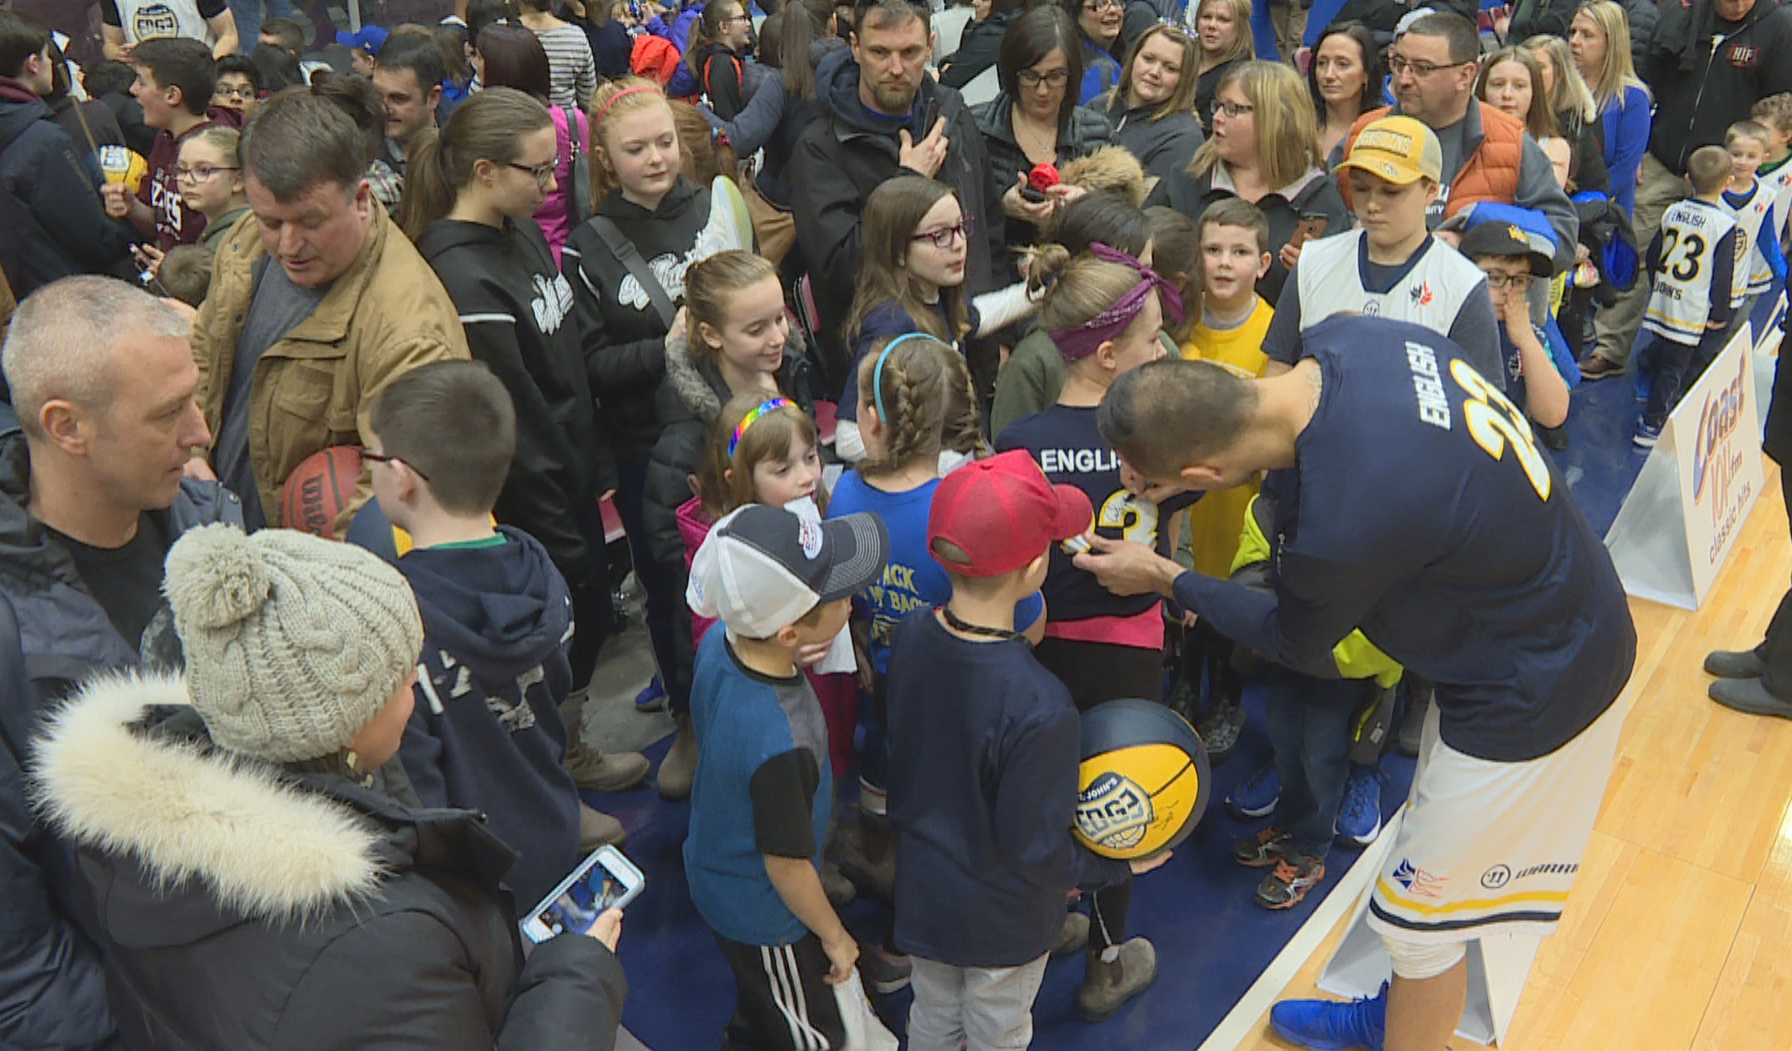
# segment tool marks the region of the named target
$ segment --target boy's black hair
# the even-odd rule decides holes
[[[33,55],[42,54],[51,41],[49,30],[34,18],[8,9],[0,9],[0,75],[17,79],[26,60]]]
[[[230,54],[216,60],[216,72],[218,79],[227,74],[243,75],[249,79],[252,87],[259,92],[261,88],[261,75],[254,61],[249,57],[239,54]]]
[[[393,33],[375,60],[377,69],[408,69],[412,71],[422,92],[427,95],[431,88],[440,85],[447,77],[446,64],[439,44],[429,35],[407,36]]]
[[[156,38],[143,41],[134,46],[131,55],[132,64],[148,70],[158,87],[178,87],[182,93],[181,106],[193,115],[204,116],[214,94],[216,82],[216,64],[208,47],[200,41],[188,38]]]
[[[376,393],[371,408],[371,429],[381,442],[383,454],[405,462],[423,477],[433,498],[447,512],[459,515],[490,513],[502,490],[514,456],[516,436],[514,404],[506,387],[482,362],[446,361],[427,364],[401,374]]]
[[[130,87],[135,77],[135,71],[127,64],[107,59],[97,59],[82,67],[83,85],[89,97],[96,99],[111,94],[128,96]]]

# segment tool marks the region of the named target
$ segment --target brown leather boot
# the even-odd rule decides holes
[[[692,722],[689,713],[674,716],[677,727],[675,739],[667,755],[660,765],[656,780],[659,795],[670,802],[690,798],[699,755]]]

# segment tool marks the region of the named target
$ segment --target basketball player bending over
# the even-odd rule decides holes
[[[1610,559],[1522,414],[1442,336],[1417,324],[1339,315],[1306,330],[1302,358],[1282,376],[1246,381],[1208,363],[1170,360],[1122,376],[1102,403],[1097,423],[1137,485],[1222,490],[1268,470],[1263,492],[1277,495],[1275,593],[1259,593],[1184,569],[1139,544],[1100,540],[1076,561],[1117,593],[1158,592],[1207,619],[1221,633],[1310,675],[1336,676],[1331,647],[1357,626],[1391,657],[1437,684],[1406,817],[1374,887],[1369,919],[1394,960],[1392,988],[1353,1004],[1287,1002],[1276,1006],[1271,1020],[1282,1037],[1310,1046],[1441,1051],[1459,1021],[1466,997],[1466,942],[1494,932],[1550,933],[1556,925],[1583,855],[1612,764],[1623,712],[1614,705],[1633,668],[1636,638],[1626,600]]]

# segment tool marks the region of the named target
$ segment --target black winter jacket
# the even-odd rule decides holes
[[[0,238],[0,267],[4,267],[11,290],[20,301],[38,288],[60,278],[83,273],[129,276],[129,248],[137,238],[129,225],[107,217],[88,165],[82,159],[86,154],[55,121],[49,107],[16,81],[0,76],[0,186],[21,206]]]
[[[693,497],[689,476],[699,473],[718,413],[734,395],[713,362],[681,339],[667,341],[666,373],[656,400],[664,427],[648,467],[643,514],[650,546],[656,560],[683,575],[685,550],[676,519],[677,508]],[[776,378],[783,394],[813,417],[810,371],[800,336],[793,329],[784,351],[784,362]]]
[[[25,509],[29,491],[29,461],[24,439],[14,425],[0,440],[0,888],[0,1047],[61,1049],[110,1048],[116,1045],[98,949],[81,926],[85,903],[79,899],[70,851],[33,813],[25,780],[31,745],[48,705],[64,696],[78,682],[104,671],[138,667],[140,655],[120,636],[81,578],[70,555]],[[242,524],[240,503],[216,482],[184,481],[172,510],[149,513],[167,536],[214,520]],[[152,663],[178,666],[178,643],[172,632],[172,618],[165,608],[144,634]]]
[[[1574,15],[1585,0],[1522,0],[1515,7],[1507,32],[1507,41],[1516,45],[1534,35],[1544,34],[1566,37]],[[1618,0],[1625,13],[1630,33],[1633,62],[1638,70],[1642,68],[1659,15],[1657,4],[1652,0]]]
[[[1019,175],[1030,172],[1033,166],[1015,139],[1012,121],[1013,99],[1003,91],[990,101],[972,107],[971,112],[983,139],[996,192],[1001,195],[1016,184]],[[1092,108],[1073,107],[1070,121],[1059,133],[1054,165],[1061,166],[1110,142],[1113,126],[1105,115]],[[1030,223],[1008,219],[1005,214],[1005,246],[1012,249],[1039,242],[1042,232]],[[1001,281],[1017,278],[1005,259],[995,269]]]
[[[1302,217],[1319,217],[1326,220],[1325,236],[1343,232],[1351,228],[1351,219],[1332,176],[1316,169],[1282,192],[1270,192],[1257,202],[1269,225],[1269,251],[1272,261],[1269,271],[1257,284],[1257,292],[1272,304],[1277,303],[1288,274],[1279,257],[1280,249],[1289,243]],[[1216,200],[1235,195],[1227,188],[1213,186],[1216,168],[1197,178],[1184,169],[1174,172],[1156,185],[1146,202],[1147,206],[1168,205],[1199,224],[1202,213]]]
[[[508,894],[499,883],[513,856],[469,811],[414,810],[342,776],[292,775],[170,733],[137,726],[156,706],[181,705],[187,694],[178,677],[102,681],[90,687],[54,716],[40,745],[35,779],[49,819],[77,848],[81,875],[97,900],[114,1016],[133,1051],[215,1048],[321,1051],[375,1047],[440,1051],[561,1048],[612,1049],[626,986],[617,960],[598,940],[574,933],[538,945],[525,964]]]
[[[1673,173],[1684,174],[1688,156],[1701,145],[1721,145],[1729,124],[1748,118],[1755,103],[1768,96],[1792,90],[1792,8],[1767,0],[1758,0],[1741,22],[1727,22],[1717,18],[1712,0],[1693,0],[1691,6],[1664,5],[1642,74],[1657,104],[1648,150]]]
[[[998,63],[1001,41],[1008,27],[1015,19],[1014,12],[993,12],[983,21],[972,20],[964,26],[957,50],[942,61],[939,73],[939,82],[955,90],[962,90],[970,81]]]
[[[496,518],[530,533],[546,547],[557,568],[577,588],[604,574],[603,529],[597,508],[597,493],[615,485],[607,444],[600,441],[595,408],[573,310],[573,288],[555,265],[539,226],[533,221],[507,221],[504,229],[445,218],[432,223],[416,241],[419,252],[435,271],[458,310],[473,358],[488,365],[509,391],[516,407],[516,449],[510,472],[495,508]]]
[[[661,429],[653,406],[664,370],[664,343],[669,324],[654,308],[647,294],[588,221],[573,229],[562,255],[562,268],[573,291],[574,309],[591,391],[597,398],[619,462],[646,464]],[[601,203],[597,213],[610,219],[636,248],[675,306],[683,304],[684,273],[696,255],[699,241],[710,219],[710,191],[682,177],[652,213],[613,193]]]
[[[1158,103],[1128,110],[1122,94],[1116,91],[1106,115],[1114,127],[1112,141],[1130,151],[1144,167],[1147,178],[1163,179],[1188,165],[1196,151],[1205,140],[1199,119],[1192,113],[1175,113],[1156,120],[1151,119]]]
[[[966,292],[973,296],[993,289],[993,263],[1003,257],[1005,219],[982,137],[960,94],[924,76],[907,125],[871,116],[858,98],[859,69],[848,49],[830,52],[819,67],[816,103],[821,116],[806,130],[790,167],[797,233],[813,282],[826,361],[842,370],[847,357],[841,331],[853,298],[862,242],[861,217],[865,203],[877,185],[906,170],[899,167],[899,128],[905,128],[914,142],[923,139],[937,119],[943,119],[950,146],[936,179],[955,189],[970,226]]]

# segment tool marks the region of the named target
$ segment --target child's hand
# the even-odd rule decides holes
[[[109,218],[124,219],[129,215],[129,190],[121,183],[107,183],[100,188],[105,212]]]
[[[841,984],[849,980],[860,953],[858,944],[854,938],[843,930],[838,938],[823,942],[823,948],[832,966],[829,972],[824,979],[828,984]]]
[[[623,914],[619,909],[612,908],[600,913],[590,928],[586,931],[586,935],[600,941],[615,953],[620,938]]]
[[[1145,858],[1135,859],[1129,862],[1129,868],[1134,876],[1142,875],[1150,872],[1166,863],[1173,855],[1173,851],[1164,850]]]

